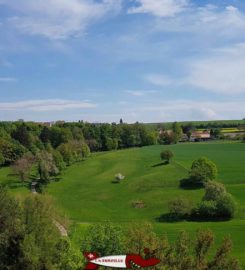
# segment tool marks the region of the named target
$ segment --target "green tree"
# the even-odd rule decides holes
[[[215,164],[210,160],[204,157],[201,157],[194,161],[193,161],[190,172],[190,178],[194,182],[192,183],[205,185],[208,181],[213,180],[217,177],[217,168]]]
[[[50,129],[51,135],[50,133],[50,137],[51,143],[54,148],[56,148],[60,145],[69,141],[73,138],[71,130],[67,128],[62,128],[55,126]]]
[[[58,175],[59,171],[59,169],[57,168],[53,157],[52,154],[45,151],[41,151],[43,152],[39,153],[37,158],[38,162],[38,172],[41,180],[47,182],[49,181],[51,176],[53,176]]]
[[[56,166],[59,170],[60,171],[64,170],[66,167],[66,165],[61,154],[58,150],[54,150],[52,154],[53,154],[53,158]]]
[[[89,157],[90,154],[90,150],[87,144],[83,142],[81,146],[81,155],[84,160],[85,158]]]
[[[174,143],[178,143],[180,140],[182,136],[183,132],[181,125],[177,122],[174,122],[173,125],[172,129],[174,134]]]
[[[5,164],[10,164],[21,157],[26,151],[25,147],[23,146],[19,143],[5,140],[0,138],[0,151],[2,154],[5,160]]]
[[[74,153],[72,148],[70,144],[66,143],[62,144],[56,149],[61,153],[61,154],[65,163],[69,166],[70,165],[75,161]]]
[[[118,141],[117,139],[107,138],[106,141],[106,147],[108,151],[115,150],[118,148]]]
[[[221,183],[220,183],[213,181],[208,181],[205,185],[205,194],[203,198],[203,200],[210,201],[214,201],[218,200],[218,198],[224,194],[226,194],[226,190],[224,185]]]
[[[203,219],[230,219],[234,217],[235,209],[236,207],[235,202],[233,198],[226,190],[224,186],[220,183],[215,182],[213,181],[209,181],[205,186],[205,194],[201,203],[200,202],[196,208],[195,208],[193,212],[193,216],[196,218]]]
[[[96,252],[101,256],[117,254],[123,254],[125,248],[124,245],[124,237],[123,232],[121,227],[113,224],[111,223],[103,223],[99,224],[96,224],[90,225],[85,235],[86,235],[83,242],[82,250],[90,251],[92,252]]]
[[[144,145],[156,145],[157,143],[157,136],[155,132],[151,132],[147,134],[144,142]]]
[[[77,127],[73,127],[72,130],[72,135],[74,140],[80,141],[84,141],[84,138],[83,133],[81,128]]]
[[[50,142],[51,137],[51,133],[49,128],[45,126],[44,126],[40,134],[40,138],[43,143],[46,144]]]
[[[153,230],[152,224],[148,223],[134,223],[129,226],[129,227],[126,233],[127,236],[126,241],[126,250],[128,253],[132,253],[144,255],[144,250],[147,246],[150,250],[156,250],[159,246],[159,240],[157,236]]]
[[[24,238],[21,247],[23,256],[21,264],[23,268],[19,269],[29,269],[33,270],[38,269],[53,269],[52,265],[56,255],[56,245],[59,238],[59,233],[53,222],[56,212],[51,201],[48,198],[37,195],[28,197],[24,202],[23,207],[23,220],[25,229],[24,234]]]
[[[73,248],[71,243],[68,238],[62,238],[57,242],[56,247],[56,254],[54,258],[54,262],[56,269],[73,270],[79,270],[83,269],[83,260],[82,253]]]
[[[215,201],[201,201],[194,210],[193,213],[193,217],[194,217],[201,220],[205,219],[209,220],[210,219],[216,219],[217,217],[217,205]]]
[[[170,163],[171,160],[174,156],[173,152],[170,150],[163,150],[160,155],[161,159],[162,160],[167,162],[165,163]]]
[[[230,219],[234,217],[234,215],[236,207],[235,202],[232,196],[228,193],[226,194],[224,194],[219,197],[216,203],[217,211],[217,215],[218,217]]]
[[[18,269],[19,263],[19,257],[21,253],[21,242],[23,238],[23,229],[21,212],[21,208],[19,204],[13,197],[8,194],[6,189],[0,186],[0,269]]]
[[[16,130],[12,133],[12,137],[16,140],[20,142],[23,145],[29,149],[32,143],[32,138],[31,134],[28,130],[26,125],[24,124],[20,124],[22,125],[18,126]]]

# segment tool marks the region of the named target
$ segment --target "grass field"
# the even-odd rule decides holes
[[[68,168],[62,176],[60,181],[51,183],[46,190],[55,200],[58,207],[73,220],[79,224],[74,237],[83,233],[89,223],[109,220],[127,225],[129,221],[148,221],[153,222],[156,232],[160,234],[168,234],[170,240],[174,239],[180,230],[185,230],[193,234],[200,228],[210,228],[215,232],[218,244],[225,235],[231,235],[234,245],[234,253],[240,260],[245,267],[245,183],[245,143],[216,143],[190,143],[167,146],[156,146],[93,154],[88,160],[76,164]],[[167,201],[177,196],[184,196],[190,198],[194,204],[201,200],[203,189],[191,190],[184,190],[179,187],[179,181],[187,176],[192,161],[201,156],[206,156],[216,163],[219,171],[218,180],[224,183],[236,200],[238,209],[234,220],[227,222],[191,222],[161,223],[157,222],[157,218],[167,212]],[[29,191],[24,187],[15,184],[17,180],[9,176],[9,168],[2,168],[0,172],[0,183],[11,183],[11,191],[17,194],[25,194]],[[175,156],[174,161],[168,165],[162,165],[159,157],[162,149],[171,149]],[[143,200],[146,207],[142,209],[136,209],[131,206],[133,200]],[[119,184],[112,183],[115,174],[121,172],[126,178]]]
[[[195,144],[183,144],[168,146],[155,146],[94,154],[91,158],[84,162],[76,164],[66,170],[60,182],[50,184],[47,191],[57,200],[57,204],[63,208],[72,219],[82,222],[88,222],[104,220],[120,221],[141,220],[146,220],[153,221],[162,214],[167,212],[167,201],[176,196],[184,196],[192,199],[194,203],[200,200],[203,193],[203,189],[195,190],[184,190],[179,188],[179,180],[184,178],[188,175],[188,171],[194,159],[201,156],[206,156],[215,162],[219,170],[218,180],[226,184],[227,189],[234,195],[239,205],[239,210],[236,216],[245,217],[244,213],[245,199],[243,195],[245,190],[245,169],[244,165],[245,155],[245,144],[239,143],[197,143]],[[174,153],[175,157],[173,162],[169,165],[161,165],[159,154],[163,148],[170,148]],[[143,200],[147,206],[143,209],[135,209],[131,207],[131,202],[135,200]],[[120,172],[127,177],[119,184],[113,184],[114,175]]]

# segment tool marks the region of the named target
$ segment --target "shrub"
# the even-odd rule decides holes
[[[216,203],[215,201],[203,201],[198,204],[197,208],[194,209],[193,214],[194,217],[200,219],[212,219],[216,218],[217,214],[217,210]]]
[[[192,165],[190,173],[190,177],[195,183],[204,185],[206,183],[211,180],[214,180],[217,176],[217,168],[215,164],[211,161],[208,159],[204,157],[200,157],[202,158],[199,158],[192,163]]]
[[[190,201],[187,199],[179,197],[180,198],[176,198],[170,201],[169,200],[168,206],[170,215],[174,218],[184,218],[189,216],[192,210],[192,206]]]
[[[221,183],[216,182],[212,181],[210,181],[206,183],[205,188],[205,194],[203,198],[203,200],[210,201],[215,201],[221,196],[224,194],[226,194],[226,190],[224,185]]]
[[[170,150],[165,150],[161,152],[160,156],[162,160],[167,162],[168,164],[170,162],[173,157],[174,156],[172,151]]]
[[[145,208],[145,203],[141,200],[135,200],[134,202],[133,200],[131,204],[133,208],[142,209],[140,208]]]
[[[208,182],[208,183],[205,188],[206,191],[202,201],[192,213],[195,218],[202,219],[230,219],[234,217],[235,209],[235,203],[232,196],[228,193],[226,192],[225,188],[222,184],[215,182]]]
[[[224,218],[230,219],[234,217],[235,209],[235,203],[233,197],[229,194],[223,194],[217,201],[217,214],[219,217]]]

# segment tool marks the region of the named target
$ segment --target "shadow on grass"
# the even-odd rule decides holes
[[[184,217],[179,217],[175,215],[169,213],[165,213],[167,214],[164,214],[154,219],[156,220],[154,221],[161,222],[173,223],[180,222],[186,220]]]
[[[179,187],[183,189],[190,190],[202,189],[204,187],[202,183],[194,183],[192,179],[190,178],[183,178],[185,179],[181,179],[180,182]]]
[[[222,217],[204,217],[186,216],[181,217],[168,213],[166,214],[164,214],[159,217],[155,218],[155,221],[161,223],[175,223],[184,221],[191,222],[201,222],[199,223],[206,222],[224,222],[232,220],[232,218]]]
[[[224,222],[232,220],[232,218],[220,217],[197,217],[199,218],[195,217],[189,217],[187,220],[187,221],[192,222],[201,222],[199,223],[204,222]]]
[[[151,167],[155,168],[153,167],[157,167],[167,165],[170,163],[166,161],[164,162],[158,163],[151,166]]]
[[[63,178],[59,177],[54,177],[54,179],[53,177],[51,181],[56,182],[62,181],[60,180]]]
[[[116,180],[112,180],[111,183],[114,184],[120,184],[120,181]]]

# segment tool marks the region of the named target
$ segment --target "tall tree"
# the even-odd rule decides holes
[[[12,167],[13,172],[18,175],[22,183],[23,183],[27,180],[34,162],[34,156],[30,153],[28,153],[24,155],[13,164]]]
[[[52,154],[45,151],[41,151],[43,152],[39,153],[37,158],[38,162],[38,172],[41,180],[46,182],[49,181],[51,176],[54,176],[58,174],[59,173],[59,169],[57,167],[53,157]]]
[[[13,197],[8,194],[6,190],[0,186],[0,269],[19,269],[19,261],[21,254],[21,243],[23,239],[24,235],[23,229],[21,208],[19,204]]]
[[[183,132],[181,125],[177,122],[174,122],[173,125],[172,129],[174,134],[174,142],[177,143],[179,142],[182,136]]]
[[[32,143],[32,138],[31,134],[28,130],[26,125],[24,124],[22,124],[18,126],[16,130],[12,133],[12,137],[16,140],[18,141],[23,145],[29,149]]]
[[[83,245],[82,249],[87,251],[96,252],[101,256],[122,254],[125,252],[124,248],[124,237],[123,232],[121,227],[113,224],[111,223],[102,223],[100,224],[96,224],[90,225],[86,233],[86,235],[83,241]]]
[[[190,172],[190,176],[193,182],[197,184],[201,184],[203,185],[209,181],[211,180],[211,181],[216,179],[218,171],[216,165],[210,160],[205,157],[201,157],[193,161]]]

